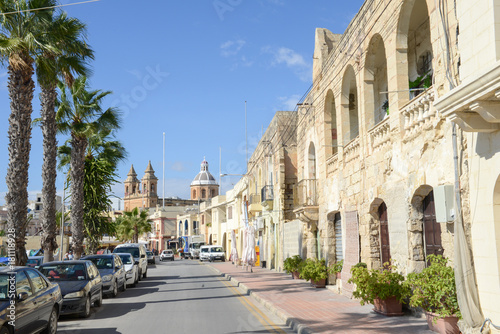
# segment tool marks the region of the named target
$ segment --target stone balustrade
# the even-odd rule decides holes
[[[418,131],[424,124],[429,123],[435,117],[436,113],[433,103],[435,97],[435,93],[432,87],[431,87],[409,102],[403,109],[402,114],[404,118],[404,125],[405,135],[409,135]]]
[[[390,141],[390,127],[389,118],[386,118],[369,131],[369,144],[372,153],[377,150],[386,143]]]
[[[337,170],[338,166],[338,153],[336,153],[329,158],[328,158],[326,162],[327,166],[327,175],[329,175]]]
[[[344,147],[344,161],[347,162],[359,157],[360,151],[360,142],[359,135],[358,137],[354,139],[350,142]]]

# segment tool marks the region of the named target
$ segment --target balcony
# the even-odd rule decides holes
[[[261,199],[261,195],[259,194],[251,194],[249,198],[250,198],[249,203],[249,207],[248,209],[250,213],[253,213],[262,211]]]
[[[390,142],[390,127],[389,118],[386,118],[375,126],[369,132],[369,142],[371,153],[381,149],[385,144]]]
[[[359,135],[358,137],[350,141],[344,148],[344,160],[346,163],[357,158],[359,158],[360,152],[360,144]]]
[[[326,163],[327,165],[327,174],[328,176],[338,170],[338,153],[335,153],[334,155],[327,159]]]
[[[261,193],[262,207],[267,210],[272,210],[273,206],[274,195],[273,190],[273,186],[271,185],[266,185],[261,189]]]
[[[294,202],[296,208],[294,211],[301,220],[308,222],[317,221],[318,219],[319,206],[318,205],[317,179],[304,179],[299,181],[296,187],[295,191]]]
[[[420,135],[420,131],[423,126],[432,124],[436,117],[436,112],[433,104],[435,95],[433,87],[431,87],[417,97],[410,101],[403,109],[402,114],[404,117],[404,137],[412,139],[414,135]]]

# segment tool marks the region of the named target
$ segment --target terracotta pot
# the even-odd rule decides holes
[[[300,273],[298,271],[294,271],[293,273],[292,271],[292,278],[295,279],[300,279]]]
[[[373,310],[377,313],[388,316],[401,316],[405,314],[402,311],[402,303],[394,296],[388,298],[383,300],[378,298],[374,300],[374,306],[375,306]]]
[[[325,288],[326,286],[326,279],[322,279],[318,281],[315,281],[311,280],[311,285],[316,288]]]
[[[339,273],[336,273],[336,277],[337,279],[341,279],[341,272],[337,272]]]
[[[456,334],[460,333],[458,326],[458,322],[459,318],[455,316],[450,316],[435,320],[439,315],[431,312],[426,312],[426,316],[429,329],[435,332],[442,334]]]

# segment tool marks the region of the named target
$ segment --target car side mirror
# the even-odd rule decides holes
[[[139,261],[135,261],[134,265],[135,264],[138,265],[139,263]]]
[[[27,299],[29,296],[27,292],[22,292],[18,294],[18,299],[19,301],[23,301]]]
[[[143,254],[139,257],[144,258],[147,256],[144,254]]]

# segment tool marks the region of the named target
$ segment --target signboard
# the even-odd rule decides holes
[[[359,252],[360,254],[359,235],[358,216],[357,211],[353,211],[349,212],[346,212],[346,243],[344,264],[342,270],[341,276],[342,280],[342,294],[352,299],[352,294],[354,289],[354,285],[347,282],[351,277],[350,271],[352,266],[359,263]]]

